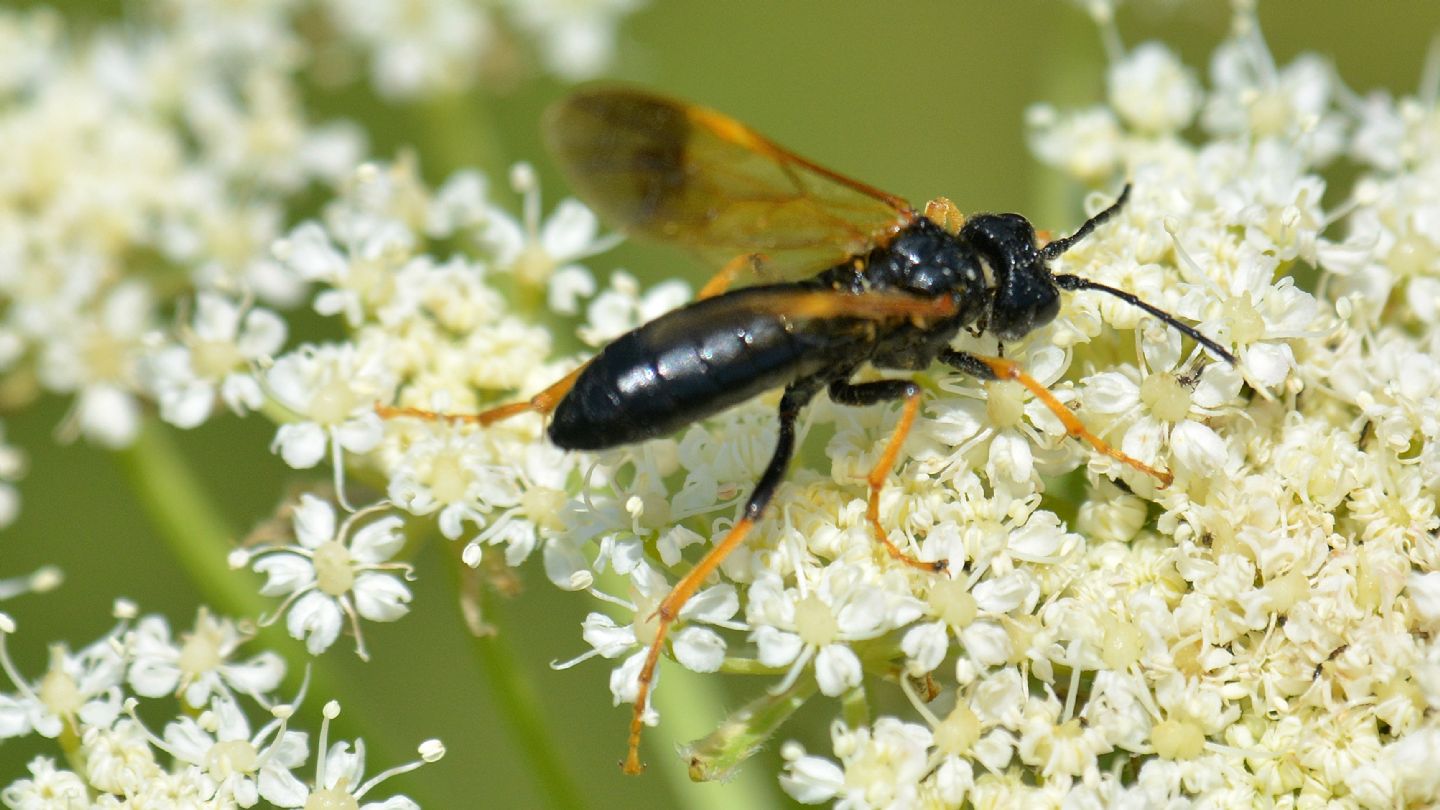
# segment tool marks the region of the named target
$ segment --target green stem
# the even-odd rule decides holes
[[[263,599],[247,577],[237,575],[228,565],[227,556],[234,548],[234,534],[197,482],[196,477],[165,428],[148,419],[135,442],[117,455],[120,467],[167,547],[211,606],[229,616],[258,616],[273,605],[271,600]],[[263,635],[285,637],[274,627],[274,632]]]
[[[491,703],[503,717],[517,746],[517,753],[529,768],[533,780],[552,808],[582,808],[586,805],[576,781],[565,765],[566,757],[560,755],[561,748],[551,734],[539,695],[533,686],[533,679],[524,672],[510,643],[511,633],[502,629],[482,635],[472,634],[470,647],[483,673],[491,695]],[[491,589],[476,580],[476,587],[470,588],[466,577],[477,577],[476,572],[460,563],[457,556],[454,567],[461,579],[459,586],[463,594],[479,600],[481,617],[492,625],[498,624],[502,617]]]
[[[842,712],[842,718],[847,726],[852,729],[863,727],[870,724],[870,708],[867,693],[863,684],[850,690],[841,698]]]
[[[72,771],[78,774],[86,773],[85,763],[80,736],[72,726],[68,719],[62,726],[61,734],[57,740],[57,744],[64,754],[66,763]]]
[[[767,666],[752,658],[728,657],[723,660],[720,669],[723,673],[774,677],[779,678],[786,674],[788,667],[781,667]]]

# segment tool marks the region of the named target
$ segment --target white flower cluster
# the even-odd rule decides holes
[[[219,405],[239,414],[260,407],[267,399],[256,374],[285,343],[287,324],[273,309],[303,302],[308,275],[291,273],[268,250],[285,230],[289,206],[311,183],[335,184],[360,161],[364,143],[358,127],[345,122],[316,126],[302,103],[306,82],[335,81],[310,54],[320,45],[302,36],[302,18],[316,10],[306,0],[149,0],[135,5],[126,26],[103,26],[82,34],[51,8],[0,11],[0,146],[7,158],[0,172],[0,373],[5,374],[4,403],[13,408],[46,391],[70,397],[72,404],[63,432],[118,449],[134,442],[146,402],[155,402],[165,420],[184,429],[200,425]],[[324,47],[373,51],[376,84],[382,92],[416,96],[463,89],[481,78],[456,66],[480,59],[491,10],[462,2],[332,2],[320,3],[335,25]],[[516,3],[514,28],[537,40],[552,69],[566,76],[590,75],[607,61],[616,22],[635,2],[566,3],[563,15],[541,3]],[[21,468],[7,447],[0,462],[0,482],[12,482]],[[0,508],[0,526],[14,517],[14,499],[7,487]],[[172,302],[193,291],[169,323]],[[553,48],[553,38],[585,46]]]
[[[29,380],[29,386],[7,384],[10,399],[20,401],[41,389],[74,397],[67,430],[111,447],[129,445],[138,431],[142,397],[157,400],[166,418],[183,427],[198,424],[221,399],[236,411],[256,406],[262,397],[249,373],[252,363],[279,348],[284,339],[284,323],[250,301],[292,302],[301,291],[266,254],[284,219],[284,200],[315,180],[329,181],[359,158],[359,139],[348,126],[312,127],[304,120],[291,70],[292,34],[260,9],[247,19],[246,38],[218,41],[197,3],[181,19],[158,23],[152,36],[110,27],[85,38],[71,33],[52,9],[0,13],[0,146],[8,156],[0,183],[0,363],[10,380]],[[171,340],[156,345],[161,314],[155,304],[191,285],[204,291]]]
[[[1089,110],[1033,109],[1033,147],[1043,160],[1099,191],[1086,202],[1099,211],[1127,179],[1135,189],[1123,211],[1058,261],[1057,269],[1128,291],[1186,320],[1236,354],[1234,367],[1113,296],[1071,294],[1055,323],[1004,349],[1123,453],[1175,475],[1169,488],[1070,439],[1050,410],[1013,385],[922,373],[927,405],[880,497],[881,522],[906,553],[950,564],[939,576],[898,563],[871,539],[866,479],[895,424],[894,409],[813,403],[800,424],[802,451],[763,521],[680,612],[665,652],[690,671],[760,674],[759,697],[692,750],[692,768],[743,759],[812,695],[841,706],[826,754],[786,741],[781,786],[798,800],[856,808],[943,806],[1423,805],[1440,801],[1440,543],[1440,329],[1440,58],[1416,97],[1354,94],[1318,56],[1276,66],[1251,15],[1242,9],[1234,36],[1215,52],[1207,87],[1164,46],[1115,47],[1106,103]],[[407,518],[429,519],[469,565],[519,565],[537,552],[552,583],[596,598],[574,661],[610,659],[613,700],[633,703],[659,603],[704,550],[728,531],[775,446],[774,396],[738,407],[668,438],[588,456],[555,450],[532,414],[481,427],[426,412],[472,413],[540,391],[579,365],[586,351],[684,301],[683,284],[643,285],[621,272],[604,289],[581,261],[615,244],[585,206],[566,199],[544,220],[534,171],[518,165],[509,180],[524,202],[519,218],[490,201],[485,177],[465,171],[430,189],[411,160],[361,164],[351,129],[311,127],[298,100],[300,0],[243,3],[155,2],[155,37],[106,29],[90,40],[72,39],[52,12],[0,12],[0,143],[10,156],[0,178],[0,397],[69,393],[72,431],[114,447],[134,440],[145,400],[180,428],[205,423],[220,405],[277,422],[273,450],[293,469],[331,468],[333,491],[302,495],[289,515],[294,542],[246,545],[229,562],[261,572],[289,632],[319,654],[349,628],[363,657],[360,620],[397,621],[409,612],[411,570],[399,557]],[[15,807],[152,796],[156,805],[353,805],[377,780],[361,781],[362,748],[327,744],[311,785],[291,773],[308,757],[308,737],[287,727],[293,708],[260,698],[279,686],[278,658],[229,663],[242,635],[202,612],[194,632],[176,642],[161,619],[129,620],[77,654],[55,646],[46,675],[28,679],[0,654],[14,691],[0,695],[0,735],[57,738],[84,772],[39,759],[0,798]],[[326,0],[336,44],[368,50],[375,84],[387,96],[450,89],[482,69],[496,20],[472,3]],[[607,57],[615,21],[632,0],[499,3],[508,25],[536,36],[553,72],[583,74]],[[306,302],[344,337],[290,346],[279,309]],[[341,186],[318,219],[288,228],[285,205],[313,180]],[[186,710],[157,737],[136,719],[133,700],[176,694]],[[1327,199],[1326,169],[1347,161],[1361,176],[1341,199]],[[8,485],[24,464],[0,447],[0,522],[13,513]],[[158,310],[179,289],[195,291],[167,329]],[[871,694],[890,682],[909,700],[902,716]],[[272,715],[257,732],[240,708],[247,697]],[[350,506],[351,485],[384,489],[370,506]],[[994,340],[961,336],[963,347],[992,353]]]
[[[342,485],[323,500],[305,495],[294,510],[294,543],[248,547],[230,559],[268,577],[261,593],[286,599],[273,617],[317,653],[333,644],[347,624],[364,656],[359,620],[394,621],[409,610],[408,565],[391,561],[404,542],[389,499],[338,520],[331,499],[348,512],[340,454],[372,452],[383,437],[373,404],[390,397],[404,368],[376,355],[382,340],[285,349],[291,323],[280,313],[311,302],[323,314],[344,314],[358,325],[377,300],[389,301],[388,324],[418,326],[407,307],[433,312],[444,335],[461,335],[484,323],[470,350],[482,358],[485,342],[538,331],[527,323],[491,321],[507,304],[497,291],[470,281],[473,264],[460,260],[435,268],[419,257],[400,276],[386,278],[408,231],[474,237],[499,272],[523,264],[572,307],[597,287],[588,272],[568,262],[608,241],[564,242],[594,218],[571,201],[558,235],[492,209],[476,175],[460,176],[438,193],[423,225],[402,215],[402,228],[375,234],[388,213],[362,200],[330,219],[346,228],[342,267],[326,266],[329,235],[318,228],[285,234],[308,192],[350,179],[365,149],[359,124],[315,124],[304,100],[317,86],[335,87],[348,53],[374,63],[370,78],[380,95],[421,101],[490,79],[514,85],[519,51],[532,40],[542,69],[570,79],[592,74],[609,60],[617,22],[637,1],[564,2],[565,13],[531,2],[486,7],[454,2],[274,0],[142,0],[119,9],[0,8],[0,338],[0,404],[10,411],[53,393],[70,402],[58,435],[120,449],[136,443],[148,412],[181,429],[199,426],[220,412],[262,412],[281,424],[275,448],[294,467],[313,467],[329,454]],[[278,685],[279,660],[265,660],[264,682],[243,682],[243,670],[175,683],[175,671],[230,654],[235,634],[203,616],[191,642],[170,643],[163,621],[152,617],[73,654],[57,645],[47,675],[30,681],[3,659],[15,692],[0,696],[0,737],[38,735],[56,740],[75,773],[42,758],[0,794],[6,806],[250,806],[263,799],[280,806],[352,806],[379,781],[362,781],[363,747],[327,746],[311,790],[288,773],[306,759],[305,736],[283,730],[291,708],[260,703],[279,717],[253,735],[239,704]],[[393,500],[416,513],[438,512],[447,536],[460,536],[466,523],[490,526],[482,542],[506,544],[517,562],[537,540],[524,512],[547,521],[558,453],[533,455],[533,472],[521,487],[508,470],[474,463],[470,435],[456,431],[450,439],[407,446],[413,477],[395,482]],[[182,690],[185,713],[158,740],[126,714],[126,673],[131,694],[145,699]],[[546,345],[503,368],[481,362],[446,386],[529,385],[550,348]],[[25,457],[0,437],[0,529],[16,519]],[[55,573],[0,583],[0,596],[54,586]],[[503,521],[480,516],[499,506],[522,506]],[[355,188],[385,196],[360,171]],[[511,41],[492,36],[504,20]]]
[[[460,91],[482,78],[501,83],[511,82],[526,69],[517,57],[520,46],[531,45],[540,67],[562,79],[573,81],[594,78],[613,61],[618,21],[641,5],[641,0],[498,0],[492,3],[477,3],[466,0],[429,0],[423,4],[404,0],[316,0],[325,9],[328,22],[341,36],[341,45],[358,50],[367,61],[371,84],[384,97],[403,99],[431,93]]]
[[[508,563],[521,563],[539,543],[541,526],[560,529],[566,483],[578,460],[541,443],[538,423],[519,422],[481,431],[462,426],[379,419],[375,405],[386,402],[464,412],[519,390],[535,390],[576,365],[574,360],[551,362],[551,332],[519,315],[506,297],[548,300],[568,312],[597,288],[591,273],[573,261],[614,244],[613,237],[599,237],[596,217],[573,200],[562,201],[551,221],[541,227],[539,196],[529,169],[518,167],[513,180],[526,199],[527,216],[519,222],[485,198],[485,184],[476,174],[459,174],[434,192],[422,184],[409,163],[362,166],[351,179],[344,196],[327,208],[323,222],[303,223],[275,248],[286,268],[318,286],[313,302],[320,313],[342,316],[352,331],[346,342],[302,345],[275,358],[263,381],[284,415],[273,446],[291,466],[304,469],[331,458],[343,500],[344,454],[365,454],[386,473],[389,502],[415,515],[436,514],[442,534],[454,540],[467,534],[467,561],[476,565],[483,545],[503,545]],[[425,251],[429,239],[459,239],[469,243],[475,255],[436,260]]]
[[[232,622],[200,610],[193,628],[174,637],[165,618],[153,614],[134,621],[134,606],[121,601],[115,610],[120,622],[103,637],[74,652],[64,645],[52,645],[46,671],[34,679],[23,676],[9,656],[5,640],[17,630],[11,618],[0,613],[0,664],[14,691],[0,691],[0,740],[33,734],[58,741],[72,767],[60,767],[52,757],[38,755],[28,765],[29,778],[18,778],[0,791],[0,803],[23,810],[147,807],[228,808],[254,806],[262,800],[276,807],[357,806],[383,780],[441,758],[444,748],[433,739],[420,745],[420,759],[365,780],[363,741],[329,743],[329,723],[340,711],[333,701],[324,707],[313,780],[295,775],[311,758],[310,736],[289,726],[304,694],[287,705],[270,700],[286,672],[282,658],[268,651],[243,661],[235,654],[250,637]],[[140,711],[173,715],[158,736],[139,718]],[[419,806],[402,795],[362,806],[403,810]],[[257,709],[270,719],[255,729],[250,717]]]
[[[1440,546],[1436,537],[1440,339],[1433,330],[1440,294],[1440,122],[1433,74],[1423,98],[1355,97],[1316,55],[1276,66],[1250,15],[1242,11],[1234,35],[1213,57],[1208,91],[1171,51],[1152,42],[1115,56],[1106,104],[1084,111],[1032,110],[1033,145],[1042,158],[1084,182],[1134,182],[1132,202],[1118,220],[1063,257],[1064,270],[1120,287],[1196,322],[1241,357],[1237,368],[1208,360],[1105,296],[1074,296],[1050,331],[1034,336],[1029,363],[1123,451],[1174,470],[1176,484],[1160,492],[1127,475],[1130,492],[1092,484],[1071,529],[1041,544],[1050,513],[1001,504],[1009,526],[981,513],[947,515],[934,502],[965,502],[978,470],[996,494],[1028,480],[1036,464],[1051,473],[1076,460],[1030,450],[1047,429],[1043,411],[1011,405],[993,385],[984,400],[937,401],[926,443],[910,447],[925,474],[963,478],[924,498],[900,491],[889,513],[924,517],[924,545],[950,534],[944,553],[969,565],[957,578],[917,586],[927,609],[900,639],[908,673],[953,672],[953,688],[928,707],[909,689],[917,716],[833,726],[831,759],[787,743],[782,784],[796,799],[851,808],[973,806],[1334,806],[1379,808],[1440,802],[1440,772],[1434,767],[1440,705]],[[1325,168],[1348,155],[1363,173],[1347,198],[1326,202]]]
[[[824,694],[847,708],[832,730],[833,760],[787,742],[783,787],[799,800],[851,807],[1018,806],[1044,801],[1159,806],[1250,804],[1289,795],[1371,808],[1440,800],[1440,773],[1425,764],[1440,706],[1440,565],[1434,500],[1440,489],[1440,337],[1429,331],[1440,264],[1434,227],[1440,138],[1434,100],[1353,99],[1320,59],[1308,56],[1279,68],[1248,16],[1216,54],[1209,91],[1167,49],[1150,43],[1116,57],[1107,105],[1071,113],[1040,106],[1031,113],[1036,151],[1080,180],[1135,188],[1122,214],[1062,258],[1059,269],[1123,289],[1197,324],[1240,358],[1232,368],[1137,310],[1103,294],[1073,295],[1055,323],[1007,350],[1123,452],[1175,474],[1168,489],[1070,440],[1048,410],[1012,385],[941,378],[879,505],[893,539],[922,558],[950,560],[949,576],[898,565],[868,537],[865,477],[891,428],[893,412],[814,403],[805,424],[826,434],[828,461],[794,468],[765,521],[681,613],[668,652],[688,670],[768,672],[774,695]],[[389,480],[389,501],[466,543],[465,560],[478,565],[484,546],[501,546],[512,566],[540,547],[550,580],[603,601],[582,627],[591,650],[561,667],[598,656],[618,662],[609,682],[616,703],[634,701],[657,605],[697,552],[726,531],[774,446],[773,402],[763,398],[663,439],[586,458],[547,447],[534,415],[485,426],[407,417],[376,421],[373,402],[466,413],[542,389],[577,363],[549,360],[566,324],[592,346],[680,302],[672,287],[643,291],[623,274],[603,293],[574,261],[608,245],[587,211],[568,202],[542,227],[533,179],[523,166],[511,180],[528,196],[522,224],[486,204],[479,179],[461,175],[433,193],[403,164],[362,168],[323,221],[298,227],[276,252],[290,270],[319,285],[316,308],[346,318],[352,338],[279,356],[267,386],[291,414],[276,447],[296,467],[355,453]],[[898,675],[915,715],[862,722],[873,675]],[[1368,169],[1349,198],[1326,205],[1324,168],[1349,154]],[[426,238],[470,236],[481,259],[429,257]],[[1071,472],[1066,499],[1048,501],[1045,488]],[[583,325],[561,320],[592,294]],[[1071,523],[1056,514],[1065,500],[1079,504]]]

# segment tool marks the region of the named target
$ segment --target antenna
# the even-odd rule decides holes
[[[1093,230],[1116,214],[1127,202],[1132,186],[1128,182],[1114,203],[1089,219],[1071,236],[1051,241],[1040,249],[1040,254],[1045,261],[1053,260],[1074,245],[1088,236]]]
[[[1073,291],[1080,290],[1095,290],[1108,293],[1150,314],[1183,334],[1188,336],[1217,356],[1234,366],[1238,363],[1237,358],[1231,353],[1193,327],[1183,323],[1170,314],[1128,292],[1077,276],[1068,274],[1054,276],[1054,281],[1061,289]],[[1071,240],[1086,233],[1089,222]],[[1114,210],[1115,205],[1096,217],[1102,217]]]
[[[1077,276],[1067,274],[1052,277],[1058,288],[1070,291],[1085,290],[1095,290],[1108,293],[1150,314],[1198,343],[1233,366],[1238,362],[1234,355],[1193,327],[1183,323],[1167,312],[1138,298],[1134,294]],[[1041,256],[1047,262],[1056,258],[1083,239],[1118,212],[1128,199],[1132,186],[1128,182],[1115,202],[1089,219],[1071,236],[1051,241],[1040,249]]]

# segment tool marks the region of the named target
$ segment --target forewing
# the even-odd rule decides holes
[[[790,280],[828,267],[883,243],[917,216],[904,201],[820,167],[787,151],[730,118],[713,111],[634,90],[613,88],[581,91],[555,105],[547,118],[546,133],[550,146],[580,197],[618,227],[634,235],[672,242],[692,249],[717,268],[738,257],[760,255],[755,267],[761,281]]]

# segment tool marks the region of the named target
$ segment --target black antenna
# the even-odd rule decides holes
[[[1075,233],[1068,237],[1054,240],[1046,244],[1040,251],[1042,258],[1047,261],[1055,259],[1075,244],[1087,237],[1093,230],[1117,213],[1125,205],[1131,190],[1131,184],[1127,183],[1123,189],[1121,194],[1112,205],[1098,213],[1085,222]]]
[[[1170,314],[1128,292],[1069,274],[1053,276],[1054,283],[1062,289],[1071,291],[1084,290],[1095,290],[1108,293],[1144,311],[1197,342],[1233,366],[1238,362],[1235,356],[1193,327],[1183,323]],[[1089,219],[1071,236],[1051,241],[1039,251],[1046,262],[1054,259],[1085,238],[1096,228],[1116,214],[1125,205],[1132,187],[1128,182],[1114,203]]]
[[[1054,280],[1058,287],[1065,290],[1095,290],[1108,293],[1152,315],[1183,334],[1188,336],[1233,366],[1238,362],[1236,357],[1213,340],[1200,333],[1197,329],[1181,322],[1172,315],[1142,300],[1131,293],[1073,275],[1054,275]],[[1071,241],[1087,232],[1089,222],[1071,240]],[[1113,206],[1095,218],[1106,216],[1115,207]]]

